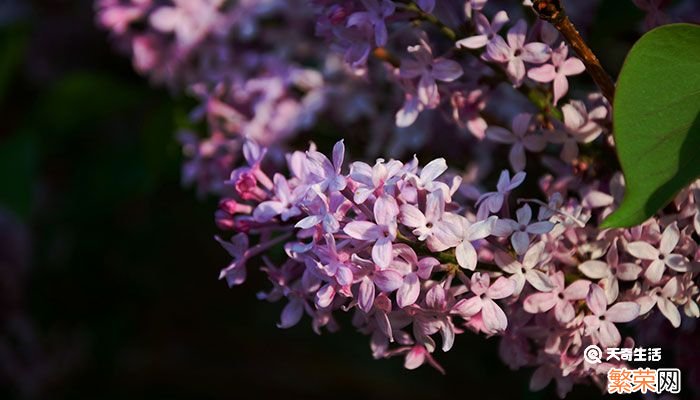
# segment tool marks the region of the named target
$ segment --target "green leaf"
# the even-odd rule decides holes
[[[627,57],[618,81],[613,110],[614,135],[619,159],[626,181],[626,193],[621,206],[602,223],[601,227],[605,228],[634,226],[643,222],[669,203],[677,193],[700,175],[700,163],[696,157],[700,147],[700,26],[687,24],[673,24],[654,29],[646,34],[636,43]]]

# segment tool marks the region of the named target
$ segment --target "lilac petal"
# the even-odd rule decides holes
[[[687,272],[689,268],[689,262],[687,258],[681,255],[677,254],[669,254],[665,259],[665,264],[670,268],[678,272]]]
[[[525,272],[524,276],[526,281],[537,290],[541,292],[549,292],[555,288],[554,284],[546,274],[538,270],[530,269]]]
[[[653,283],[657,283],[661,281],[665,269],[665,265],[663,261],[656,259],[650,264],[645,272],[645,276],[649,281]]]
[[[332,153],[333,165],[336,171],[339,172],[343,164],[345,151],[344,140],[340,140],[334,145]]]
[[[604,290],[600,286],[596,285],[590,285],[590,289],[588,294],[586,298],[586,303],[588,307],[593,313],[593,314],[598,316],[602,315],[606,312],[607,306],[607,298]]]
[[[455,61],[447,59],[436,59],[433,63],[432,75],[434,79],[439,80],[445,82],[451,82],[457,79],[463,75],[463,70],[460,64]]]
[[[586,280],[579,280],[574,282],[570,285],[564,290],[564,295],[567,300],[581,300],[586,298],[589,292],[590,288],[591,282]]]
[[[253,218],[258,222],[265,222],[269,221],[276,216],[281,214],[286,208],[285,204],[278,201],[266,201],[259,204],[255,209],[253,213]]]
[[[420,177],[421,181],[426,182],[431,182],[434,180],[447,170],[448,168],[447,164],[444,158],[438,158],[430,162],[422,169],[420,173]]]
[[[596,260],[589,260],[579,265],[578,268],[583,274],[589,278],[594,279],[602,279],[610,274],[610,269],[608,265],[604,262]]]
[[[640,311],[640,307],[637,303],[631,302],[620,302],[610,307],[605,314],[606,320],[617,323],[624,323],[629,322],[633,320],[639,316]]]
[[[417,368],[424,364],[426,356],[427,351],[421,346],[414,346],[406,355],[404,366],[407,370],[412,370]]]
[[[626,248],[629,253],[633,256],[640,259],[649,260],[656,260],[659,255],[659,251],[648,243],[641,241],[636,241],[628,244]]]
[[[575,75],[585,72],[585,67],[582,61],[577,58],[572,57],[566,60],[559,68],[559,72],[568,76]]]
[[[395,270],[391,269],[386,269],[381,271],[377,271],[374,275],[374,282],[379,289],[383,292],[388,293],[392,292],[400,288],[403,284],[403,278],[399,272]]]
[[[436,106],[439,102],[439,98],[438,88],[436,83],[434,79],[431,75],[427,73],[423,73],[420,79],[417,90],[420,101],[427,107],[432,107]]]
[[[495,62],[499,62],[504,63],[510,61],[510,48],[506,42],[500,36],[496,36],[486,45],[486,51],[487,57],[491,60]]]
[[[425,300],[427,305],[432,309],[437,310],[444,310],[446,303],[445,293],[444,289],[440,284],[436,284],[427,292]]]
[[[619,345],[621,341],[620,333],[613,323],[608,321],[602,321],[600,325],[599,336],[600,341],[602,346],[608,348],[615,347]]]
[[[559,74],[555,77],[553,87],[554,101],[555,106],[561,98],[568,92],[569,85],[566,76],[562,74]]]
[[[513,49],[518,49],[522,48],[525,42],[525,38],[527,31],[527,25],[525,21],[521,19],[508,31],[507,36],[508,45]]]
[[[527,250],[529,246],[530,241],[529,236],[526,232],[518,231],[511,236],[511,242],[513,247],[517,254],[524,254]]]
[[[520,86],[524,77],[525,77],[526,69],[523,61],[519,58],[511,58],[508,62],[506,70],[515,87]]]
[[[426,223],[426,219],[423,213],[416,207],[409,204],[405,204],[400,207],[400,212],[399,219],[402,224],[409,227],[414,228],[423,227]]]
[[[474,271],[477,265],[478,259],[476,251],[473,246],[469,241],[464,241],[457,246],[455,252],[458,263],[461,267],[469,270]]]
[[[517,138],[511,132],[504,128],[495,126],[492,126],[486,129],[486,137],[491,140],[501,143],[508,144],[512,144],[516,142]]]
[[[373,305],[375,296],[375,285],[368,277],[364,277],[360,283],[358,294],[358,307],[366,313],[370,311]]]
[[[420,293],[420,283],[418,278],[416,274],[410,273],[403,278],[403,283],[399,289],[397,293],[397,305],[401,308],[414,304],[418,297]]]
[[[371,222],[367,221],[351,221],[344,227],[343,231],[351,237],[355,239],[362,240],[375,240],[378,236],[378,230],[377,225]]]
[[[338,267],[335,277],[339,285],[346,286],[352,284],[353,280],[353,275],[351,269],[343,265]]]
[[[396,201],[393,197],[385,196],[380,196],[375,202],[373,209],[373,211],[377,224],[387,226],[395,224],[395,220],[399,213],[399,209]]]
[[[375,263],[382,268],[387,268],[392,260],[392,240],[386,237],[382,237],[376,241],[372,249],[372,258]]]
[[[316,302],[317,306],[321,308],[325,308],[329,306],[332,302],[335,296],[336,292],[334,287],[330,284],[325,284],[316,294]]]
[[[280,319],[280,323],[277,324],[278,328],[282,328],[283,329],[292,327],[296,325],[302,318],[304,309],[301,301],[292,299],[283,309]]]
[[[412,59],[406,59],[402,60],[399,74],[401,78],[408,79],[414,79],[420,76],[424,73],[426,66],[422,63],[416,60]]]
[[[658,308],[661,312],[671,323],[673,327],[678,328],[681,323],[681,316],[677,306],[673,302],[668,299],[664,297],[659,297],[657,301]]]
[[[617,278],[621,280],[628,281],[632,281],[637,279],[642,271],[641,267],[633,263],[624,263],[617,265]]]
[[[562,300],[557,302],[554,308],[555,317],[557,321],[563,324],[570,322],[575,316],[575,311],[572,305],[568,300]]]
[[[509,161],[514,171],[521,171],[525,169],[526,163],[526,156],[523,144],[520,142],[516,142],[511,148],[509,152]]]
[[[523,48],[523,53],[521,57],[525,62],[536,64],[540,64],[546,62],[550,57],[550,50],[549,46],[544,43],[535,42],[526,44]]]
[[[584,115],[575,107],[571,104],[566,104],[562,107],[562,111],[564,118],[565,123],[568,128],[575,130],[582,126],[586,123],[586,119]]]
[[[507,191],[511,191],[516,188],[522,184],[526,177],[526,173],[522,171],[515,174],[507,187]]]
[[[516,211],[516,215],[518,223],[523,224],[528,224],[530,221],[532,217],[532,211],[530,206],[527,204],[520,208]]]
[[[489,298],[494,299],[500,299],[508,297],[512,295],[514,291],[514,282],[505,277],[501,276],[487,289],[486,294]]]
[[[509,20],[509,18],[506,12],[506,11],[501,10],[494,16],[492,21],[491,24],[491,29],[494,33],[499,31]],[[487,1],[483,0],[484,4]],[[477,14],[480,15],[482,14]]]
[[[680,238],[680,232],[678,228],[677,223],[673,223],[666,228],[663,233],[660,241],[659,248],[660,253],[664,254],[668,254],[672,253],[678,242]]]
[[[456,47],[465,47],[471,49],[478,49],[486,46],[489,40],[487,35],[476,35],[462,39],[456,42]]]
[[[507,317],[501,308],[492,300],[486,297],[483,301],[482,316],[484,324],[489,333],[503,332],[507,327]]]
[[[444,322],[441,327],[440,330],[443,345],[442,346],[442,350],[445,352],[449,351],[452,347],[454,343],[455,335],[455,331],[453,325],[449,323]]]
[[[543,242],[538,242],[529,249],[525,254],[523,260],[523,266],[529,269],[534,268],[540,260],[544,251],[545,245]]]
[[[542,135],[536,134],[529,134],[524,137],[522,142],[526,149],[532,152],[538,152],[542,151],[546,147],[547,143],[546,139]]]
[[[523,303],[523,307],[526,312],[533,314],[540,313],[548,311],[554,307],[558,299],[556,294],[552,293],[536,293],[527,297]]]
[[[554,66],[550,64],[546,64],[539,67],[533,68],[528,71],[527,76],[531,79],[537,82],[543,83],[547,83],[553,81],[557,75]]]
[[[481,311],[483,307],[483,302],[480,296],[475,296],[468,299],[463,299],[457,302],[453,307],[452,311],[464,318],[468,318],[475,315]]]
[[[539,221],[541,222],[536,222],[527,226],[526,231],[531,234],[537,234],[535,235],[544,234],[551,232],[555,225],[555,224],[549,221]]]
[[[395,117],[395,122],[397,127],[401,128],[411,126],[415,122],[423,108],[423,106],[419,100],[417,96],[411,96],[406,99],[403,106],[397,113]]]

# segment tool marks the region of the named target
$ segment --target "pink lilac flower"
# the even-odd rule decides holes
[[[517,254],[524,254],[530,246],[530,235],[542,235],[550,232],[554,228],[554,223],[547,221],[541,221],[531,222],[532,218],[532,208],[527,204],[516,211],[516,221],[505,219],[499,221],[502,226],[507,225],[509,230],[513,232],[511,236],[511,243],[514,249]]]
[[[504,277],[500,277],[491,285],[490,278],[487,274],[476,272],[471,276],[471,282],[470,289],[474,296],[464,300],[460,300],[454,307],[456,312],[465,317],[478,321],[477,325],[481,331],[489,335],[504,331],[507,327],[507,317],[503,311],[494,300],[502,299],[511,296],[514,291],[514,282]]]
[[[451,221],[443,220],[445,213],[445,201],[442,192],[438,190],[427,195],[425,213],[421,212],[416,206],[409,204],[405,204],[401,205],[399,218],[402,224],[408,227],[413,228],[412,233],[421,241],[427,241],[428,246],[434,251],[442,251],[448,249],[453,241],[451,231]]]
[[[643,260],[651,261],[643,275],[653,283],[659,282],[663,275],[665,268],[668,267],[676,271],[681,272],[687,271],[688,267],[688,259],[682,255],[673,253],[680,237],[680,232],[676,223],[673,223],[664,230],[660,240],[658,249],[643,241],[637,241],[627,244],[626,249],[632,255]]]
[[[551,64],[545,64],[541,66],[530,69],[527,74],[529,78],[542,83],[553,82],[554,104],[556,105],[558,102],[568,91],[569,86],[567,76],[576,75],[585,72],[585,65],[577,58],[573,57],[567,58],[568,52],[568,46],[563,43],[558,48],[552,50],[551,59]]]
[[[458,217],[458,223],[451,222],[454,232],[458,240],[455,250],[455,255],[460,267],[473,271],[477,268],[478,256],[474,243],[486,238],[492,234],[494,224],[497,218],[494,216],[485,220],[472,223],[464,217]]]
[[[381,267],[388,267],[392,258],[392,243],[395,239],[397,234],[397,217],[399,213],[398,206],[393,198],[385,196],[380,196],[376,201],[374,207],[374,217],[376,222],[364,221],[353,221],[348,223],[344,228],[344,232],[354,239],[366,241],[373,243],[372,252],[372,259]]]
[[[467,92],[458,91],[454,92],[451,98],[453,120],[461,127],[465,127],[468,131],[478,139],[482,139],[486,136],[486,132],[488,125],[486,121],[481,114],[486,106],[486,93],[484,88],[478,88]]]
[[[555,288],[548,292],[531,294],[526,298],[523,304],[524,310],[531,314],[543,313],[548,311],[554,309],[554,314],[558,322],[562,323],[566,323],[572,320],[575,316],[576,312],[571,302],[585,299],[588,294],[591,283],[585,280],[579,280],[566,287],[564,281],[564,274],[560,271],[549,277]]]
[[[486,131],[486,136],[490,139],[502,143],[511,145],[509,156],[509,160],[513,170],[518,171],[524,170],[526,165],[526,157],[525,150],[533,152],[541,152],[546,147],[546,139],[542,136],[530,131],[530,123],[532,119],[532,114],[522,113],[515,116],[512,123],[512,132],[500,127],[494,126],[489,127]]]
[[[640,310],[640,306],[633,302],[620,302],[615,304],[608,308],[605,296],[597,285],[592,286],[598,288],[599,298],[597,301],[592,301],[586,302],[594,315],[585,316],[583,320],[586,328],[586,333],[594,336],[600,342],[602,346],[607,348],[619,346],[621,339],[620,333],[614,323],[623,323],[633,321],[639,314]]]
[[[538,291],[545,292],[551,291],[555,287],[548,275],[537,268],[544,264],[542,259],[545,254],[545,243],[539,242],[528,249],[522,257],[522,261],[519,261],[509,254],[502,251],[498,251],[495,256],[496,264],[504,271],[510,275],[510,279],[515,282],[515,287],[514,294],[518,295],[522,292],[526,282]]]
[[[510,174],[507,170],[503,170],[500,175],[496,188],[497,188],[497,192],[488,192],[481,195],[477,201],[476,205],[478,208],[477,219],[485,219],[488,213],[496,214],[500,211],[510,192],[522,184],[526,176],[525,172],[519,172],[514,175],[511,181]]]
[[[525,62],[533,64],[541,64],[547,61],[550,57],[550,48],[544,43],[537,42],[525,43],[527,30],[527,25],[524,20],[520,20],[507,32],[507,42],[499,36],[495,36],[489,44],[487,44],[485,56],[488,61],[496,62],[506,64],[506,71],[512,82],[516,87],[521,85],[526,75],[526,69]]]
[[[408,47],[408,52],[413,55],[414,59],[406,59],[402,61],[400,73],[402,78],[409,79],[420,78],[417,88],[418,97],[423,105],[429,108],[433,108],[439,103],[440,97],[436,81],[451,82],[463,75],[463,70],[459,63],[449,59],[443,58],[433,58],[432,50],[429,44],[422,38],[420,44]]]
[[[579,265],[578,268],[586,277],[593,279],[600,279],[600,285],[605,289],[605,293],[609,304],[613,303],[618,298],[619,292],[619,280],[626,281],[635,281],[639,276],[642,270],[640,266],[634,263],[628,262],[619,262],[619,253],[616,239],[608,250],[605,262],[598,260],[588,260]]]
[[[564,144],[560,155],[561,159],[567,162],[571,162],[578,157],[578,143],[589,143],[596,139],[604,131],[601,123],[607,118],[608,112],[607,108],[601,105],[588,112],[584,103],[580,101],[572,101],[562,107],[562,111],[564,118],[564,128],[546,132],[548,140],[553,143]]]

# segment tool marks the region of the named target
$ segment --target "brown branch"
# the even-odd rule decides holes
[[[533,0],[533,8],[541,19],[550,23],[560,32],[582,60],[592,78],[608,101],[612,104],[615,90],[615,85],[612,79],[602,67],[597,57],[586,43],[571,21],[566,14],[560,0]]]

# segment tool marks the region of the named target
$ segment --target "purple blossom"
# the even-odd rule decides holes
[[[374,207],[374,218],[376,222],[364,221],[353,221],[348,223],[344,228],[344,232],[354,239],[361,240],[373,243],[372,252],[372,258],[377,265],[384,268],[388,267],[392,259],[392,242],[396,239],[397,231],[397,217],[399,213],[399,208],[394,199],[390,197],[382,196],[376,200]]]
[[[544,43],[537,42],[525,43],[527,25],[524,20],[520,20],[507,32],[507,42],[497,35],[487,44],[485,56],[488,61],[496,62],[506,64],[506,71],[512,82],[516,87],[521,85],[526,73],[525,61],[532,64],[541,64],[547,61],[550,57],[550,48]]]
[[[440,97],[436,81],[451,82],[463,75],[463,70],[459,63],[449,59],[441,58],[433,58],[432,50],[429,44],[422,38],[420,44],[408,47],[408,52],[412,54],[414,58],[403,60],[401,65],[400,76],[405,79],[409,79],[420,78],[417,88],[418,97],[423,105],[429,108],[435,108],[440,101]]]
[[[682,255],[673,253],[674,250],[680,238],[680,232],[676,223],[673,223],[666,228],[661,237],[658,248],[654,247],[648,243],[643,241],[637,241],[627,244],[627,251],[632,255],[640,259],[652,261],[645,271],[644,276],[652,282],[656,283],[660,281],[663,275],[665,268],[667,267],[679,272],[687,271],[688,267],[688,260]]]
[[[454,44],[458,47],[463,47],[471,49],[478,49],[495,42],[499,31],[505,24],[509,22],[509,17],[505,11],[499,11],[494,17],[492,23],[489,23],[487,17],[480,13],[476,13],[473,17],[477,34],[460,40]]]
[[[585,71],[585,65],[577,58],[573,57],[567,58],[568,50],[568,46],[562,42],[559,48],[552,50],[551,59],[551,64],[546,64],[529,70],[527,74],[529,78],[542,83],[553,82],[554,102],[555,106],[568,91],[569,86],[567,76],[576,75]]]
[[[477,201],[478,210],[477,217],[479,219],[485,219],[488,213],[498,213],[507,199],[510,192],[521,185],[527,175],[523,172],[519,172],[514,175],[512,181],[509,173],[507,170],[503,170],[500,175],[496,188],[497,188],[497,192],[488,192],[481,195]]]
[[[486,131],[486,136],[490,139],[502,143],[511,145],[509,156],[509,160],[513,170],[518,171],[524,170],[526,165],[526,157],[525,150],[533,152],[541,152],[546,147],[546,140],[542,135],[538,135],[530,131],[530,122],[532,119],[532,115],[526,113],[522,113],[514,117],[512,124],[512,132],[500,127],[494,126],[489,127]]]
[[[508,323],[507,317],[503,311],[494,300],[503,299],[512,295],[514,291],[514,282],[504,277],[500,277],[491,285],[489,275],[476,272],[472,275],[470,289],[474,296],[461,301],[455,305],[455,312],[467,318],[471,318],[475,316],[480,316],[480,327],[483,332],[489,335],[504,331],[507,327]]]
[[[395,10],[395,6],[393,2],[388,0],[360,0],[367,11],[356,12],[349,16],[347,23],[347,27],[366,26],[371,26],[374,31],[374,40],[376,45],[380,47],[387,45],[388,33],[386,25],[386,18],[392,15]]]

